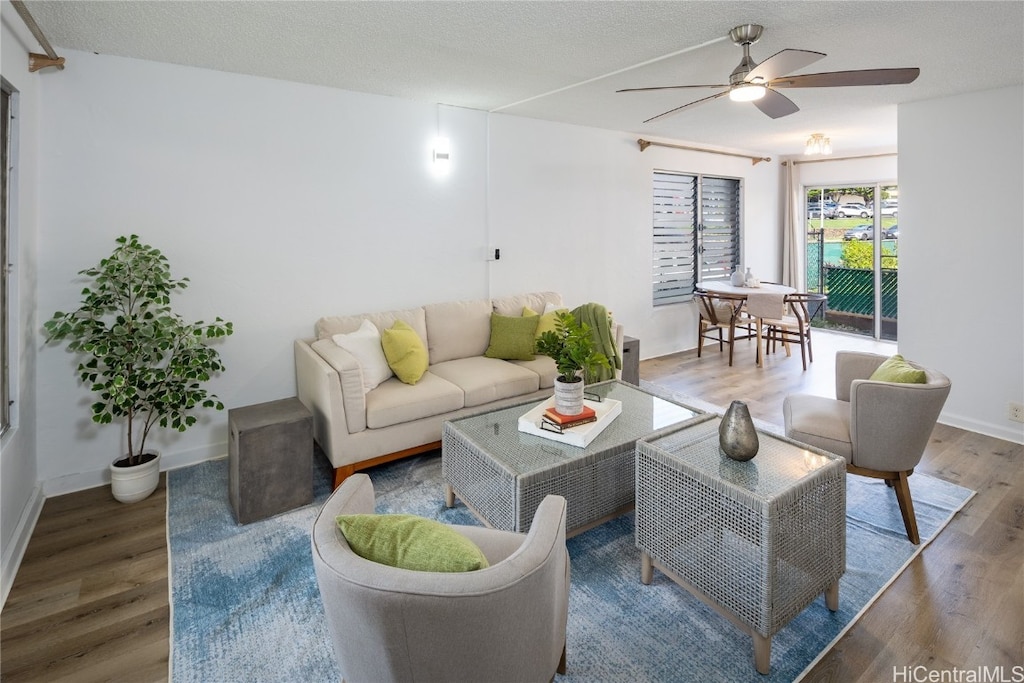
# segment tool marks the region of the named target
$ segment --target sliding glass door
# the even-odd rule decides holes
[[[899,230],[898,223],[898,185],[877,183],[866,186],[805,188],[805,213],[807,228],[806,251],[806,274],[808,291],[827,293],[828,303],[815,317],[815,325],[888,340],[897,340],[898,315],[897,306]]]

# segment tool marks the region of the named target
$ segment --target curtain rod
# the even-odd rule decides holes
[[[753,166],[762,161],[771,162],[771,157],[762,157],[703,148],[672,144],[646,140],[642,138],[637,140],[642,153],[647,147],[652,145],[684,150],[708,153],[751,159]]]
[[[792,163],[795,165],[833,161],[840,161],[875,158],[890,156],[897,156],[896,152],[890,153],[882,153],[856,156],[838,157],[832,157],[815,159],[799,160],[792,160]],[[780,164],[784,166],[788,165],[789,161],[784,161]]]
[[[24,22],[46,53],[45,55],[29,52],[29,71],[34,72],[40,69],[53,66],[63,71],[65,59],[58,56],[27,8],[22,0],[10,0],[12,4]]]

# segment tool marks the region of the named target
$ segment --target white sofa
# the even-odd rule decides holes
[[[323,317],[316,322],[315,338],[296,340],[294,345],[298,398],[314,415],[314,437],[335,468],[334,487],[358,470],[438,448],[444,421],[465,415],[532,399],[540,400],[551,395],[556,372],[553,360],[540,355],[531,360],[501,360],[483,356],[490,342],[491,314],[521,316],[525,306],[541,314],[547,305],[564,306],[560,295],[551,291],[506,297],[430,304],[416,308],[348,316]],[[355,332],[366,318],[383,331],[401,319],[414,329],[429,353],[429,369],[417,383],[409,386],[394,376],[365,393],[361,368],[355,356],[333,342],[333,335]],[[621,358],[623,335],[622,325],[611,325],[619,358]]]

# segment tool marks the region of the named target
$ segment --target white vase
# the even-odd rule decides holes
[[[129,466],[117,466],[116,464],[124,459],[120,458],[110,465],[111,481],[111,490],[115,499],[123,503],[134,503],[143,500],[156,490],[159,483],[160,471],[160,454],[154,452],[155,458],[142,464]]]
[[[573,382],[564,382],[556,377],[554,382],[555,410],[563,415],[571,416],[580,414],[584,406],[584,380],[580,378]]]
[[[744,275],[742,271],[742,266],[737,265],[730,278],[730,283],[734,286],[743,286],[745,282]]]

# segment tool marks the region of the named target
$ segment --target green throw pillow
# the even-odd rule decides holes
[[[406,384],[414,384],[419,381],[428,368],[429,358],[428,352],[421,339],[412,327],[403,321],[399,320],[394,323],[392,327],[381,332],[381,341],[383,350],[389,366],[398,378]]]
[[[484,354],[486,357],[507,360],[533,360],[535,355],[535,334],[538,323],[538,316],[524,317],[503,316],[492,312],[490,324],[490,343]]]
[[[407,514],[356,514],[338,516],[335,521],[352,550],[361,557],[375,562],[409,570],[439,572],[464,572],[487,568],[489,564],[483,553],[476,545],[453,529],[437,521]]]
[[[545,331],[556,331],[556,326],[557,314],[569,311],[563,308],[554,310],[539,316],[539,320],[535,334],[535,338],[540,338]],[[538,313],[528,307],[524,307],[523,316],[528,317],[538,316]]]
[[[900,354],[896,354],[884,361],[869,378],[871,380],[898,383],[926,383],[926,371],[913,367]]]

